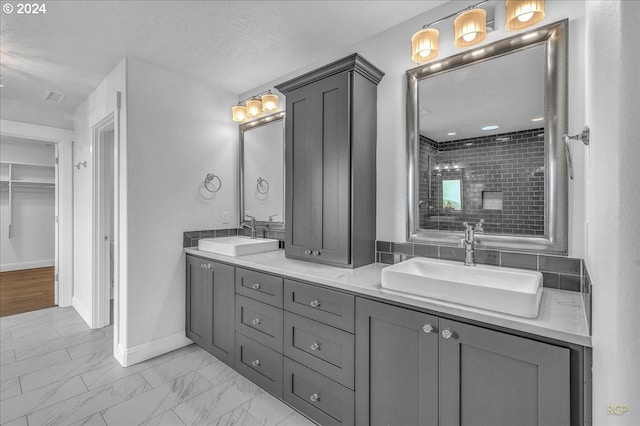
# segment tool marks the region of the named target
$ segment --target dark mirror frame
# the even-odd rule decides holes
[[[244,217],[245,206],[244,195],[244,136],[245,132],[259,127],[277,122],[282,120],[282,150],[283,168],[285,163],[285,151],[284,128],[285,111],[279,111],[279,112],[271,114],[243,124],[239,125],[239,174],[238,178],[239,186],[239,197],[238,201],[239,209],[239,227],[242,223],[247,221]],[[256,229],[285,231],[284,217],[276,221],[256,221]],[[283,191],[282,210],[284,215],[284,208],[285,200]],[[287,180],[283,178],[283,183]]]
[[[418,199],[419,123],[418,82],[423,79],[505,55],[539,44],[544,45],[546,50],[545,86],[545,236],[519,236],[482,233],[476,234],[477,247],[509,250],[567,254],[568,246],[568,189],[566,160],[562,137],[567,132],[568,124],[568,20],[561,21],[525,32],[437,61],[411,69],[406,72],[407,81],[406,122],[408,156],[407,161],[407,221],[408,241],[422,243],[442,245],[457,245],[463,235],[462,226],[460,232],[419,229]]]

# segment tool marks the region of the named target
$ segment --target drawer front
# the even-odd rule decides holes
[[[269,348],[246,337],[240,333],[236,333],[236,355],[235,366],[236,370],[259,386],[280,398],[283,396],[283,356]]]
[[[284,354],[294,360],[349,388],[354,390],[354,335],[338,329],[285,311],[284,346]]]
[[[354,296],[347,294],[311,285],[301,283],[289,280],[284,280],[285,292],[285,301],[284,305],[286,310],[324,323],[352,333],[354,332]]]
[[[285,357],[284,362],[284,400],[319,423],[324,426],[337,425],[353,425],[355,421],[354,414],[354,392],[335,382]]]
[[[280,277],[244,269],[236,268],[236,280],[235,285],[237,293],[262,302],[281,308],[283,307],[283,279]]]
[[[237,294],[236,301],[236,330],[248,337],[282,354],[283,338],[283,310],[271,306]]]

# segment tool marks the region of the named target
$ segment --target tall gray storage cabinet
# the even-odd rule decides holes
[[[275,87],[286,96],[286,121],[285,125],[286,157],[285,252],[287,257],[352,268],[375,262],[376,166],[376,142],[377,86],[384,73],[359,55],[354,54]]]

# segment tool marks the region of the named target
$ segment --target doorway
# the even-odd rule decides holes
[[[2,220],[0,226],[0,316],[12,315],[52,307],[58,304],[58,244],[59,240],[58,223],[58,147],[56,142],[31,139],[2,134],[0,138],[0,207]]]

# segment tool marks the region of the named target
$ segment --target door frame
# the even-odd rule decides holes
[[[105,277],[109,275],[110,264],[108,260],[110,256],[109,248],[105,248],[105,235],[111,234],[108,223],[109,215],[104,212],[106,194],[104,189],[105,181],[105,170],[106,157],[104,136],[108,132],[113,132],[112,148],[109,153],[114,155],[112,164],[114,169],[112,187],[114,194],[114,201],[110,208],[114,221],[114,233],[110,236],[114,241],[114,290],[117,282],[117,264],[116,247],[118,243],[118,229],[116,225],[117,217],[116,202],[117,180],[115,169],[117,162],[117,150],[116,112],[111,112],[92,127],[92,151],[93,173],[92,208],[93,212],[92,223],[92,314],[92,328],[101,328],[107,326],[111,323],[110,306],[110,286],[104,284]],[[116,300],[114,295],[114,305]]]

